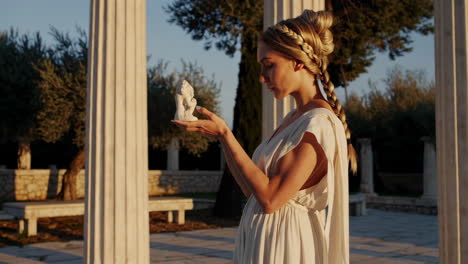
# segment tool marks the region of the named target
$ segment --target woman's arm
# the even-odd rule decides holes
[[[264,209],[265,213],[271,213],[275,211],[285,204],[304,184],[311,175],[317,162],[317,153],[316,148],[320,147],[314,135],[310,133],[306,133],[300,143],[295,148],[280,159],[276,165],[272,177],[268,178],[262,170],[260,170],[243,149],[230,130],[221,119],[204,108],[200,108],[199,112],[207,116],[210,120],[201,120],[192,122],[180,121],[173,121],[178,125],[183,127],[188,131],[196,131],[204,134],[218,137],[227,155],[227,160],[230,159],[231,167],[234,167],[234,176],[246,195],[250,192],[256,196],[257,200]]]
[[[226,162],[229,168],[237,183],[238,183],[246,197],[249,198],[252,192],[252,191],[248,185],[245,181],[243,175],[242,177],[241,172],[237,165],[234,161],[233,155],[230,149],[223,146],[223,150],[226,158]]]
[[[256,165],[248,156],[230,131],[220,138],[223,148],[231,149],[233,162],[240,171],[245,181],[266,213],[271,213],[279,209],[299,191],[314,170],[317,162],[317,153],[315,149],[319,144],[312,133],[306,133],[300,143],[291,151],[284,156],[277,162],[272,177],[268,178]]]

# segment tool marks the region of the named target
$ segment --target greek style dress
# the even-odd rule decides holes
[[[301,190],[280,209],[270,214],[265,214],[254,195],[250,196],[244,208],[236,236],[233,262],[239,264],[299,264],[348,264],[349,260],[348,169],[347,143],[344,128],[341,122],[334,113],[325,108],[315,108],[305,113],[268,141],[262,142],[255,151],[252,158],[255,163],[267,176],[271,177],[278,160],[296,147],[300,142],[305,132],[309,132],[315,135],[327,158],[328,164],[327,174],[316,184],[306,189]]]

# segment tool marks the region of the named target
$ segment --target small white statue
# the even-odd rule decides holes
[[[175,97],[176,107],[176,112],[173,120],[194,121],[199,119],[193,115],[197,102],[194,96],[194,88],[185,80],[183,80],[182,84],[177,88]]]

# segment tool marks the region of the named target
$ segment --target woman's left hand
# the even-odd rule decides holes
[[[220,137],[226,134],[230,130],[224,120],[208,110],[203,107],[197,107],[198,112],[204,115],[209,119],[205,120],[189,121],[174,120],[170,120],[178,126],[188,131],[193,132],[198,132],[210,136]]]

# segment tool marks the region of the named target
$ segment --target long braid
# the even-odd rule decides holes
[[[357,155],[355,150],[351,142],[351,133],[349,128],[347,122],[345,111],[338,99],[334,90],[334,85],[331,81],[328,71],[326,68],[327,63],[323,63],[322,70],[322,74],[323,80],[321,80],[326,94],[328,99],[328,102],[333,109],[335,113],[342,123],[344,128],[348,146],[348,158],[350,162],[351,167],[351,171],[356,175],[357,169]]]

